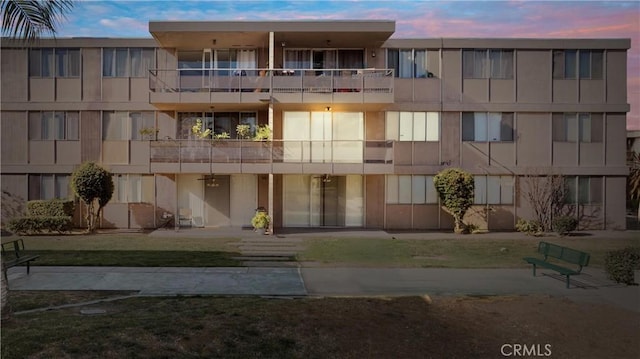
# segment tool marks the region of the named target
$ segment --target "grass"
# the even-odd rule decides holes
[[[30,264],[34,266],[113,266],[136,267],[232,267],[241,265],[241,261],[232,258],[241,255],[235,252],[206,251],[175,251],[109,250],[40,250],[36,251],[27,251],[28,254],[40,254],[39,258]]]
[[[535,333],[535,343],[551,343],[554,356],[566,358],[605,357],[629,358],[638,356],[638,347],[627,344],[638,342],[639,314],[590,304],[575,305],[558,298],[541,297],[449,298],[435,298],[433,302],[420,297],[388,298],[334,298],[289,300],[237,297],[138,297],[58,310],[17,315],[2,323],[2,358],[193,358],[197,357],[216,358],[479,358],[500,357],[500,347],[505,343],[531,343],[531,334]],[[105,315],[82,315],[81,309],[102,309]],[[26,297],[10,296],[12,306]],[[40,296],[60,296],[54,293],[35,293]],[[64,293],[69,300],[74,296],[69,293]],[[585,335],[575,336],[576,330]]]
[[[512,268],[529,267],[521,258],[528,256],[535,256],[538,242],[543,240],[584,251],[591,254],[590,266],[603,267],[606,252],[631,245],[640,246],[640,239],[608,239],[581,237],[549,238],[537,238],[499,239],[487,237],[489,235],[471,235],[462,239],[395,239],[363,238],[338,238],[324,239],[320,238],[305,240],[306,250],[298,255],[299,261],[314,262],[323,265],[349,265],[399,267],[436,267],[459,268]]]

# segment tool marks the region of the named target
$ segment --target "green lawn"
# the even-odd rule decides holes
[[[354,238],[310,239],[305,241],[307,249],[297,256],[300,261],[313,262],[320,265],[350,265],[373,266],[412,267],[488,268],[507,268],[528,267],[522,257],[536,255],[538,241],[543,240],[591,253],[591,266],[599,267],[603,266],[605,253],[608,251],[632,245],[640,246],[640,239],[609,239],[582,237],[566,237],[502,239],[492,238],[487,235],[473,235],[460,239],[402,239]]]
[[[543,240],[591,253],[591,267],[603,267],[605,252],[633,245],[640,246],[640,238],[608,238],[584,236],[566,237],[532,237],[518,236],[514,239],[496,238],[488,234],[470,235],[454,239],[411,239],[365,238],[306,238],[303,243],[304,249],[295,258],[305,265],[337,266],[432,267],[467,268],[512,268],[527,267],[522,257],[535,255],[538,242]],[[229,238],[152,237],[145,234],[97,234],[99,235],[43,236],[24,237],[25,246],[28,250],[42,255],[33,265],[176,266],[236,266],[241,264],[232,258],[238,256],[239,239]]]

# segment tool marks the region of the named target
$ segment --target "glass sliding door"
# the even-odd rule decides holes
[[[288,227],[360,227],[364,225],[364,218],[363,177],[359,175],[333,176],[326,175],[284,175],[283,180],[283,226]]]

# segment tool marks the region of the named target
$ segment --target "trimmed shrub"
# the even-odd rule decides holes
[[[31,216],[29,217],[23,217],[12,219],[7,223],[7,227],[11,232],[22,235],[27,234],[38,234],[44,231],[63,233],[64,232],[69,232],[73,228],[72,223],[72,217],[68,216]]]
[[[466,232],[466,228],[463,222],[464,215],[473,204],[474,198],[474,176],[460,169],[454,168],[448,168],[437,173],[433,179],[434,186],[439,195],[440,200],[446,211],[454,217],[454,233],[462,233]]]
[[[535,220],[531,220],[519,219],[516,224],[516,230],[524,233],[528,235],[538,236],[543,233],[542,226],[539,221]]]
[[[64,216],[68,216],[72,217],[74,215],[75,205],[74,201],[70,200],[54,199],[49,200],[35,200],[27,202],[27,208],[29,216],[46,216],[51,217]]]
[[[566,235],[573,231],[577,228],[578,221],[574,217],[568,216],[560,216],[553,219],[552,225],[552,229],[557,233],[562,236]]]
[[[629,247],[624,249],[607,252],[605,259],[605,269],[610,279],[618,283],[622,283],[630,285],[635,284],[634,270],[640,269],[640,247]]]

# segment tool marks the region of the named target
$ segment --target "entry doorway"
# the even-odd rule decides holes
[[[362,175],[354,175],[334,176],[328,175],[285,175],[283,191],[284,200],[283,207],[284,212],[283,223],[284,227],[360,227],[364,224]]]

